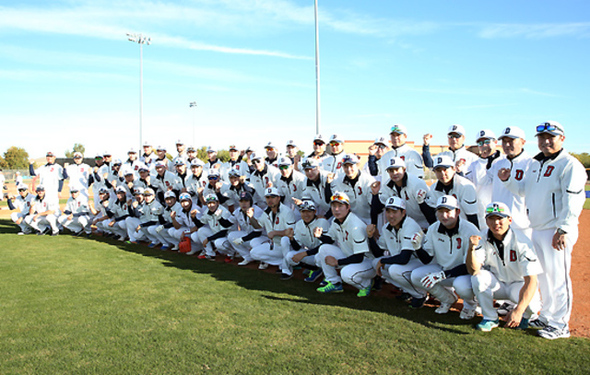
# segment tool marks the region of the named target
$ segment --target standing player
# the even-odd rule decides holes
[[[374,143],[368,149],[369,153],[368,160],[363,167],[362,171],[365,173],[375,177],[376,180],[381,181],[381,175],[380,164],[383,159],[382,158],[387,152],[388,147],[384,136],[376,139]]]
[[[44,186],[44,194],[46,194],[46,199],[53,201],[55,204],[59,205],[59,193],[61,192],[63,185],[63,168],[59,165],[55,163],[56,159],[55,155],[51,152],[47,152],[46,157],[47,164],[44,165],[35,170],[33,167],[33,161],[30,161],[29,172],[31,176],[39,176],[39,185]]]
[[[220,171],[223,180],[229,182],[229,177],[228,175],[230,170],[234,169],[240,172],[240,176],[247,175],[249,168],[246,162],[242,161],[242,157],[238,149],[235,145],[230,145],[229,152],[230,160],[222,164]]]
[[[430,193],[426,202],[433,208],[437,206],[437,202],[442,196],[451,195],[455,197],[458,201],[462,216],[479,228],[477,200],[477,195],[475,187],[469,180],[459,175],[455,171],[455,167],[453,162],[448,155],[444,155],[435,157],[434,171],[437,178],[437,183],[430,186]]]
[[[331,210],[335,218],[325,235],[321,227],[316,227],[314,234],[322,243],[316,256],[317,264],[322,268],[327,284],[317,289],[320,293],[343,292],[342,280],[358,289],[357,297],[368,297],[372,287],[372,280],[377,275],[372,265],[373,256],[370,252],[367,239],[366,224],[351,211],[350,200],[345,193],[335,192],[331,199]],[[337,269],[341,269],[339,277]]]
[[[222,162],[218,159],[218,155],[217,150],[213,149],[210,145],[207,150],[208,161],[205,165],[205,170],[208,171],[211,169],[220,169],[222,166]]]
[[[563,126],[554,120],[539,124],[536,129],[538,145],[541,152],[535,156],[531,166],[520,183],[510,178],[512,172],[507,169],[500,170],[499,177],[513,192],[525,197],[533,232],[532,238],[536,253],[545,272],[538,276],[543,305],[539,318],[530,324],[543,329],[538,332],[539,336],[548,339],[566,338],[570,336],[569,327],[573,298],[570,274],[572,251],[578,237],[578,219],[585,201],[585,185],[587,177],[583,165],[563,148],[565,138]]]
[[[465,131],[462,125],[450,125],[448,132],[448,138],[449,150],[442,152],[436,156],[441,156],[445,155],[451,158],[454,164],[453,166],[457,168],[457,173],[464,174],[468,169],[470,164],[477,159],[477,155],[467,150],[464,144],[465,140]],[[429,148],[429,143],[432,138],[432,134],[426,134],[424,137],[423,151],[422,156],[426,167],[432,168],[434,163]]]
[[[486,332],[498,327],[499,323],[498,314],[493,305],[493,299],[508,299],[517,304],[507,317],[506,327],[524,329],[528,328],[530,317],[541,309],[541,301],[537,286],[537,275],[543,272],[539,261],[533,250],[533,245],[530,239],[520,232],[515,231],[510,228],[511,218],[508,206],[500,202],[493,202],[487,205],[485,219],[489,230],[483,235],[483,239],[479,236],[471,236],[466,261],[467,268],[471,276],[473,290],[482,309],[483,320],[475,327],[479,330]]]
[[[331,217],[329,199],[331,196],[331,189],[330,185],[333,180],[333,175],[326,171],[320,168],[320,162],[314,158],[307,158],[302,164],[306,177],[302,194],[302,196],[311,199],[315,204],[318,216],[327,218]],[[299,204],[303,202],[296,202]]]
[[[83,154],[79,152],[75,152],[73,156],[74,164],[66,165],[63,174],[64,178],[69,178],[70,182],[70,188],[73,186],[77,187],[81,195],[85,197],[88,201],[89,198],[88,189],[90,185],[94,182],[93,173],[91,167],[87,164],[83,162]]]
[[[269,142],[265,147],[265,152],[266,150],[267,157],[264,159],[267,165],[272,165],[273,167],[278,168],[278,159],[279,155],[277,147],[272,144],[272,142]]]
[[[425,265],[412,271],[411,280],[413,285],[429,293],[440,301],[441,305],[434,312],[438,314],[446,314],[457,299],[452,289],[463,299],[463,307],[459,318],[466,320],[472,319],[475,314],[476,304],[469,274],[465,263],[470,237],[479,235],[479,229],[471,223],[460,218],[460,211],[457,199],[450,195],[446,195],[439,198],[436,212],[438,220],[428,228],[423,245],[423,249],[417,251],[417,255]]]
[[[250,176],[250,182],[255,190],[254,199],[254,203],[264,209],[267,208],[265,194],[267,188],[272,186],[272,184],[280,175],[278,169],[271,165],[266,164],[261,155],[253,153],[250,158],[253,164],[255,169]]]
[[[351,154],[347,154],[341,159],[342,167],[344,173],[336,178],[331,185],[332,191],[338,191],[346,194],[349,198],[350,209],[362,220],[368,225],[370,222],[370,206],[372,198],[371,190],[371,186],[375,181],[374,177],[361,172],[358,167],[358,156]]]
[[[277,188],[284,204],[292,210],[296,210],[296,205],[294,199],[299,200],[304,196],[302,195],[304,188],[305,178],[304,174],[294,169],[291,159],[287,157],[281,157],[278,163],[279,167],[280,177],[274,181],[274,184]],[[296,218],[299,218],[299,213],[297,211]]]
[[[308,155],[307,158],[312,158],[318,160],[321,164],[321,161],[325,158],[329,156],[326,152],[326,144],[321,135],[322,134],[317,134],[313,141],[313,152]]]
[[[392,150],[386,153],[381,159],[381,164],[379,169],[384,179],[387,177],[385,171],[387,167],[387,164],[392,157],[400,157],[406,164],[406,169],[407,173],[415,175],[420,178],[423,178],[424,172],[424,165],[423,160],[419,153],[407,144],[407,131],[405,126],[400,124],[394,124],[391,129],[390,134],[390,138],[392,146]]]
[[[153,152],[153,148],[151,144],[146,141],[143,146],[143,153],[140,158],[140,159],[143,163],[149,167],[150,167],[153,162],[157,157],[157,155]]]
[[[344,152],[344,141],[336,133],[330,137],[329,143],[330,147],[331,155],[328,156],[321,161],[322,167],[325,170],[338,176],[342,171],[342,158],[346,155]]]

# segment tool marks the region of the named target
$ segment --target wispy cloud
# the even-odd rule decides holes
[[[560,37],[571,37],[586,38],[590,37],[590,23],[586,22],[580,23],[560,23],[552,24],[548,23],[540,24],[492,24],[482,25],[478,35],[483,38],[491,39],[496,38],[511,38],[520,37],[530,39],[538,39]]]
[[[475,96],[505,95],[525,94],[529,95],[551,97],[558,97],[560,96],[552,93],[543,92],[526,88],[509,88],[505,89],[485,88],[424,88],[407,87],[403,88],[398,88],[398,90],[404,90],[414,92],[420,92],[436,94],[452,95]]]

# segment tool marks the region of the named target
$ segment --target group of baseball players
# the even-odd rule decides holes
[[[506,301],[509,307],[504,326],[521,329],[536,327],[540,337],[551,339],[570,337],[568,324],[572,310],[571,255],[578,236],[578,220],[585,198],[586,173],[582,165],[563,148],[565,133],[563,125],[551,120],[536,126],[535,133],[540,153],[532,158],[524,149],[526,133],[518,127],[501,128],[498,138],[490,129],[479,130],[475,138],[478,155],[465,149],[466,131],[460,124],[448,127],[448,149],[432,157],[429,146],[432,136],[425,135],[421,154],[407,144],[407,127],[397,124],[391,128],[389,140],[379,137],[369,149],[369,160],[361,167],[358,156],[344,152],[344,140],[337,134],[326,140],[319,134],[315,137],[311,154],[301,157],[297,145],[290,140],[282,157],[274,143],[267,143],[264,154],[229,146],[230,161],[219,161],[216,150],[208,148],[206,162],[196,157],[196,150],[177,141],[176,156],[169,160],[165,147],[145,144],[141,153],[130,149],[124,162],[107,152],[96,156],[93,168],[83,162],[83,155],[75,152],[72,164],[56,165],[54,153],[47,153],[47,164],[29,171],[40,180],[34,195],[25,184],[18,184],[18,195],[8,197],[13,220],[21,229],[20,234],[58,234],[65,229],[78,236],[95,234],[180,252],[213,261],[220,254],[226,263],[238,258],[240,267],[257,261],[261,270],[275,265],[282,281],[292,277],[295,268],[304,268],[305,282],[319,282],[318,293],[342,293],[344,282],[357,289],[357,297],[367,297],[384,282],[394,285],[411,308],[422,308],[429,297],[440,302],[434,313],[445,315],[460,297],[463,303],[459,318],[469,320],[479,311],[483,317],[475,329],[489,332],[501,323],[493,301]],[[59,206],[59,195],[64,179],[69,179],[70,196],[64,208]],[[425,167],[432,169],[437,179],[429,187],[423,178]]]

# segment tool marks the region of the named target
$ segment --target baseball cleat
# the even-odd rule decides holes
[[[492,320],[484,319],[479,323],[477,324],[475,328],[480,331],[485,332],[489,332],[494,328],[498,327],[499,325],[499,320]]]
[[[529,328],[529,319],[523,318],[522,318],[520,323],[517,329],[524,330],[528,328]]]
[[[232,257],[228,255],[228,256],[225,257],[224,260],[225,263],[231,263],[233,261],[233,257]]]
[[[329,282],[325,279],[323,280],[319,283],[320,288],[321,287],[326,286],[328,283]]]
[[[249,264],[250,262],[250,260],[248,260],[244,259],[244,260],[238,263],[238,266],[245,266]]]
[[[476,309],[468,306],[464,306],[461,311],[460,314],[460,319],[465,320],[469,320],[474,318],[476,311]]]
[[[412,299],[413,298],[409,293],[403,292],[399,295],[398,295],[394,297],[398,300],[404,301],[408,301]]]
[[[260,270],[264,270],[268,268],[268,263],[263,262],[262,261],[259,265],[258,269]]]
[[[451,303],[441,303],[441,304],[435,311],[436,314],[444,314],[448,313],[453,304]]]
[[[343,287],[341,283],[332,284],[332,283],[328,281],[326,285],[322,287],[316,289],[318,292],[323,293],[339,293],[343,292]]]
[[[291,279],[293,276],[293,274],[291,274],[281,273],[280,279],[284,281]]]
[[[323,272],[320,268],[319,270],[315,270],[310,272],[308,275],[309,276],[304,279],[305,282],[309,282],[312,283],[316,281],[323,275]]]
[[[551,340],[555,339],[564,338],[568,338],[570,337],[570,333],[569,328],[565,327],[561,329],[555,327],[549,326],[545,327],[547,328],[540,329],[537,333],[540,337]]]
[[[357,293],[357,297],[366,297],[370,295],[372,286],[369,286],[369,287],[358,290],[360,291]]]
[[[415,309],[419,309],[423,307],[427,299],[427,297],[419,298],[411,297],[410,306],[410,308]]]
[[[529,327],[533,328],[542,329],[546,328],[547,327],[547,323],[538,318],[537,319],[529,321]]]

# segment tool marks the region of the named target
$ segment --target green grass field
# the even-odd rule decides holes
[[[499,328],[489,333],[476,332],[472,327],[478,318],[471,322],[460,321],[457,311],[440,317],[430,308],[413,311],[395,299],[379,295],[359,300],[351,289],[337,295],[319,295],[314,286],[299,280],[280,281],[275,274],[195,258],[136,245],[125,245],[115,241],[61,236],[17,236],[14,226],[6,220],[0,220],[0,238],[3,257],[0,266],[2,301],[0,305],[0,374],[7,374],[293,374],[388,374],[423,373],[427,374],[550,373],[588,373],[590,340],[577,338],[549,341],[536,337],[534,329],[523,332]]]

